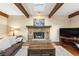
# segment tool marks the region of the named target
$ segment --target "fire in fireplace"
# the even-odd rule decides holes
[[[34,39],[44,39],[44,32],[34,32]]]

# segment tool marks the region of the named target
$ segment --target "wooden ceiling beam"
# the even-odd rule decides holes
[[[5,13],[1,11],[0,10],[0,15],[5,17],[8,18],[8,15]]]
[[[20,10],[28,19],[29,17],[29,15],[21,3],[14,3]]]
[[[77,11],[73,13],[68,16],[68,18],[71,18],[76,16],[79,15],[79,11]]]
[[[57,11],[64,3],[57,3],[49,14],[48,17],[51,18]]]

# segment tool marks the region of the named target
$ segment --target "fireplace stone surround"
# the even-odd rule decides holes
[[[50,29],[51,26],[26,26],[28,29],[28,40],[35,39],[41,39],[39,40],[44,39],[49,39]],[[38,33],[39,32],[44,33],[44,37],[42,38],[36,38],[34,37],[34,33]],[[40,34],[40,36],[41,36],[41,35]]]

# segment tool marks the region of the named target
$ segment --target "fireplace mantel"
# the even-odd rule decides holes
[[[50,28],[52,26],[25,26],[28,28]]]

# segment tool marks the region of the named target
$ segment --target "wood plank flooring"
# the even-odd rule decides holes
[[[71,54],[75,56],[79,56],[79,50],[76,49],[76,48],[69,45],[60,45],[63,47],[71,53]]]

